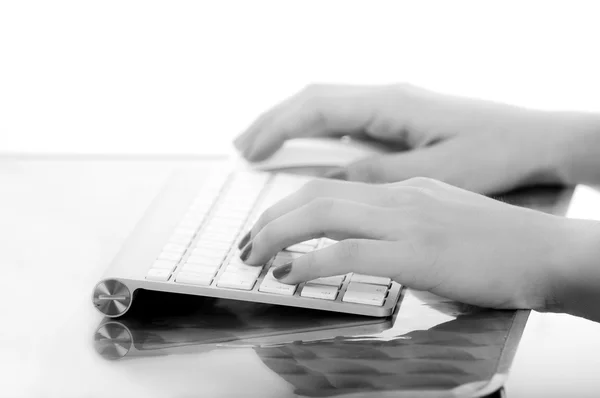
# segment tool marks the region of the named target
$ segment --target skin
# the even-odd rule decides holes
[[[274,153],[286,140],[299,137],[338,136],[346,135],[377,140],[399,149],[397,153],[364,159],[340,171],[347,180],[369,182],[395,182],[414,177],[429,177],[479,193],[491,194],[534,183],[592,183],[600,181],[600,168],[596,167],[600,158],[600,119],[599,115],[568,112],[548,112],[525,109],[503,104],[443,95],[405,84],[386,86],[348,86],[314,85],[306,88],[260,116],[234,143],[243,156],[251,161],[263,160]]]
[[[521,308],[565,312],[600,321],[600,224],[593,221],[567,219],[509,205],[479,194],[497,192],[532,183],[575,183],[600,181],[600,123],[595,115],[533,111],[499,104],[440,95],[410,86],[396,85],[381,87],[356,87],[322,86],[308,88],[262,115],[234,144],[250,160],[261,160],[276,151],[287,138],[332,135],[368,136],[403,149],[397,153],[363,160],[336,172],[351,181],[316,180],[269,208],[259,219],[245,240],[241,253],[247,264],[263,264],[285,247],[308,239],[325,236],[340,242],[326,248],[310,253],[276,269],[273,274],[283,282],[293,284],[321,277],[353,272],[389,277],[411,288],[429,291],[454,300],[486,307],[510,309]]]

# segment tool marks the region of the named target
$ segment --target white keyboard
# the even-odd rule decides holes
[[[166,223],[172,226],[168,232],[152,234],[146,239],[153,244],[147,250],[155,255],[127,254],[123,257],[134,257],[136,265],[122,265],[122,259],[111,267],[110,275],[97,285],[94,294],[94,305],[107,316],[119,316],[125,313],[131,304],[136,289],[146,289],[318,309],[382,317],[391,315],[400,297],[401,286],[388,278],[354,274],[325,277],[297,285],[282,284],[272,276],[272,269],[306,253],[336,243],[329,239],[315,239],[294,245],[281,252],[264,266],[248,266],[239,259],[238,241],[253,224],[261,213],[278,200],[300,188],[309,178],[295,175],[254,172],[212,172],[200,182],[190,182],[190,177],[174,176],[175,182],[167,185],[151,211],[141,228],[159,228]],[[178,211],[173,211],[172,206],[182,207],[172,202],[174,193],[190,197],[189,204]],[[149,233],[138,228],[137,236]],[[184,213],[177,218],[171,213]],[[123,269],[131,266],[135,271]]]

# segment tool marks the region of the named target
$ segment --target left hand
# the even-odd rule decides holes
[[[341,242],[305,255],[275,270],[274,275],[285,283],[294,284],[319,278],[352,272],[388,277],[410,288],[429,291],[442,296],[469,304],[497,308],[522,308],[545,309],[553,296],[552,288],[557,268],[568,265],[573,241],[577,237],[578,220],[571,220],[510,205],[430,179],[418,178],[398,183],[380,185],[330,180],[314,180],[295,193],[274,205],[263,214],[252,228],[247,264],[263,264],[284,248],[306,240],[325,236]]]
[[[444,95],[406,84],[377,86],[312,85],[278,105],[258,118],[247,131],[235,140],[234,144],[245,158],[251,161],[261,160],[271,155],[289,139],[304,137],[338,137],[346,135],[373,140],[392,147],[405,149],[394,153],[366,157],[332,172],[328,177],[346,180],[376,183],[389,183],[416,177],[429,177],[472,191],[486,194],[504,192],[523,185],[557,183],[573,184],[599,181],[600,149],[600,117],[583,113],[538,111],[485,101]]]

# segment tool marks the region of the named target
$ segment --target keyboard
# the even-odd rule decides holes
[[[272,269],[307,253],[337,243],[327,238],[313,239],[289,247],[261,266],[248,266],[239,259],[238,241],[251,227],[263,211],[310,180],[310,177],[281,173],[269,173],[240,170],[204,168],[196,170],[183,170],[170,177],[94,290],[93,297],[94,306],[107,317],[117,317],[125,314],[132,304],[138,290],[142,289],[332,311],[378,317],[390,316],[400,301],[402,286],[388,278],[352,273],[321,278],[296,285],[282,284],[273,277]]]

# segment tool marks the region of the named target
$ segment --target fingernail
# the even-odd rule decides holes
[[[324,176],[325,178],[341,180],[347,180],[348,175],[347,174],[347,170],[344,168],[337,168],[327,172]]]
[[[248,231],[241,240],[238,245],[238,249],[240,249],[241,250],[249,241],[251,237],[251,231]]]
[[[242,251],[240,255],[240,259],[244,262],[246,261],[249,256],[251,252],[252,246],[252,242],[251,242],[246,245],[246,246]]]
[[[281,279],[287,276],[291,271],[292,267],[292,263],[290,262],[278,267],[273,270],[273,276],[277,279]]]

